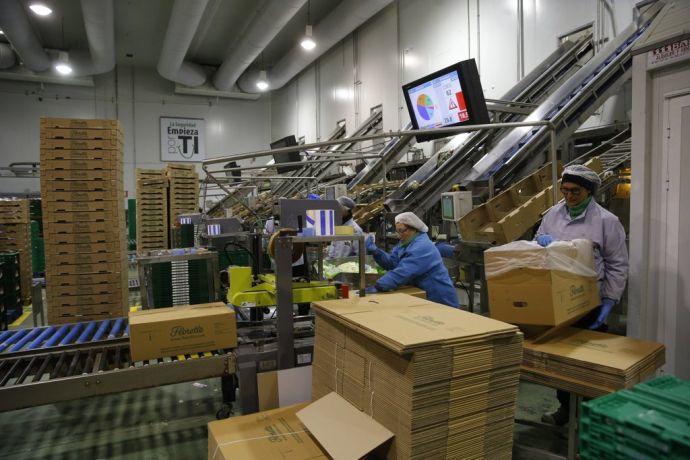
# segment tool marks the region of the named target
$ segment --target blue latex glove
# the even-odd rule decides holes
[[[543,247],[547,247],[549,245],[553,242],[553,238],[552,236],[547,234],[542,234],[544,235],[539,235],[536,239],[537,243],[541,246]]]
[[[365,288],[365,293],[368,294],[374,294],[378,292],[378,291],[375,286],[369,286]]]
[[[372,236],[368,236],[365,240],[365,245],[367,252],[374,254],[378,249]]]
[[[615,300],[607,298],[603,298],[602,301],[600,312],[595,322],[589,326],[589,329],[592,330],[598,329],[600,327],[605,323],[607,318],[615,304]]]

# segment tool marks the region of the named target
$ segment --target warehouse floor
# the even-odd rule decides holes
[[[0,459],[65,459],[201,459],[207,456],[207,423],[214,420],[221,403],[220,379],[204,380],[66,402],[0,414],[0,431],[3,435],[0,444]],[[567,450],[567,436],[540,426],[516,424],[514,458],[518,460],[552,460],[553,455],[535,453],[534,448],[565,456]],[[539,423],[542,414],[557,409],[555,390],[527,383],[521,383],[516,419]],[[30,314],[19,327],[33,327],[33,318]],[[138,294],[136,290],[131,293],[130,304],[139,304]]]
[[[220,379],[208,380],[180,384],[61,403],[0,414],[0,431],[3,435],[0,445],[0,459],[65,459],[201,459],[207,456],[207,437],[206,424],[215,419],[215,414],[221,403]],[[517,418],[538,421],[544,411],[552,411],[557,403],[553,390],[529,384],[521,384]],[[525,446],[543,448],[564,456],[567,442],[564,437],[538,427],[515,425],[516,442]],[[551,458],[547,455],[542,456],[517,447],[514,458],[537,460]]]

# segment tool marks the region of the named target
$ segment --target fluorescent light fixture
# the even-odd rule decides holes
[[[54,65],[54,69],[61,75],[67,75],[71,74],[73,70],[69,63],[69,57],[67,52],[60,51],[58,57],[58,58]]]
[[[256,83],[257,88],[261,91],[266,91],[269,87],[270,86],[268,81],[267,74],[265,70],[261,70],[263,71],[260,71],[258,79]]]
[[[47,16],[51,14],[52,13],[52,9],[42,3],[31,3],[29,7],[36,15],[43,16]]]
[[[300,43],[301,47],[306,50],[309,51],[313,50],[316,46],[316,42],[313,40],[312,31],[312,26],[307,24],[305,35],[302,39]]]

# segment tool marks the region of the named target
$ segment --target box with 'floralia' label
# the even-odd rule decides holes
[[[138,311],[129,313],[131,360],[137,361],[210,351],[237,347],[237,337],[235,311],[221,302],[196,305]]]

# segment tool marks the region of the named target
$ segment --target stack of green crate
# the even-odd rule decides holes
[[[44,241],[41,232],[39,221],[31,220],[31,242],[32,264],[32,269],[34,274],[40,274],[45,272],[45,256]]]
[[[128,250],[136,250],[137,246],[136,245],[136,199],[129,197],[127,205],[127,217],[128,239]]]
[[[30,220],[38,222],[39,232],[39,236],[43,238],[43,229],[42,208],[42,204],[41,199],[29,199],[29,208]]]
[[[669,375],[636,386],[629,390],[622,390],[600,398],[583,403],[580,424],[580,458],[584,460],[589,459],[690,459],[690,383],[678,379]]]
[[[175,268],[171,262],[164,262],[151,264],[151,285],[153,300],[153,305],[157,308],[171,307],[177,305],[190,305],[213,302],[209,293],[208,282],[209,273],[206,260],[188,260],[175,263]],[[181,267],[181,264],[186,264],[186,267]]]
[[[0,262],[2,265],[2,284],[1,288],[2,294],[2,302],[4,309],[4,313],[7,323],[10,323],[17,319],[23,312],[23,304],[21,296],[21,281],[20,276],[19,253],[15,251],[0,252]]]

